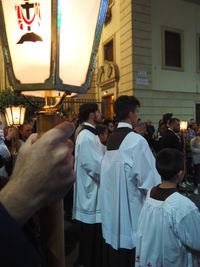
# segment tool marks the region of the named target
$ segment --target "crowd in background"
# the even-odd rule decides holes
[[[187,130],[181,131],[180,126],[180,119],[173,117],[173,113],[166,113],[161,116],[161,118],[156,126],[153,125],[151,119],[143,121],[140,117],[132,130],[143,136],[147,141],[151,150],[155,156],[159,151],[165,147],[177,148],[185,153],[186,163],[186,173],[184,181],[179,185],[183,188],[192,187],[195,194],[198,194],[198,186],[200,183],[200,125],[193,119],[188,119],[188,126]],[[17,131],[15,127],[5,127],[3,128],[1,123],[0,128],[0,157],[1,161],[0,168],[0,185],[4,185],[8,180],[8,178],[11,174],[13,164],[13,160],[12,156],[13,152],[13,145],[16,146],[15,142]],[[104,149],[106,149],[106,144],[108,136],[110,135],[117,126],[118,121],[114,118],[105,118],[102,114],[102,119],[97,125],[97,129],[98,135],[103,145]],[[17,150],[26,141],[30,134],[36,132],[36,122],[35,119],[29,122],[25,121],[18,129],[19,135],[18,146]],[[75,124],[76,130],[72,138],[74,143],[78,134],[82,127],[77,115],[71,121]],[[169,128],[177,135],[178,141],[173,142],[170,138],[167,142],[167,144],[163,143]]]
[[[169,147],[179,149],[185,153],[186,163],[186,176],[184,180],[181,184],[181,187],[194,186],[194,193],[197,194],[198,192],[197,188],[200,181],[200,125],[196,123],[194,119],[189,119],[187,122],[187,129],[181,130],[180,127],[181,118],[174,117],[172,113],[166,113],[161,116],[161,118],[156,126],[153,125],[151,120],[142,121],[140,117],[137,122],[133,127],[133,131],[143,136],[147,141],[152,151],[155,156],[162,148]],[[101,141],[105,146],[108,135],[113,132],[116,127],[118,122],[115,118],[106,118],[102,117],[102,121],[97,124],[97,129]],[[81,128],[81,124],[78,123],[78,118],[74,118],[73,120],[76,124],[77,129],[75,134],[75,138]],[[170,136],[168,141],[166,140],[168,133],[169,128],[174,132],[177,137],[177,139]]]
[[[188,126],[187,130],[181,131],[180,126],[180,119],[173,117],[173,113],[165,113],[161,118],[155,127],[150,119],[145,121],[139,118],[137,122],[133,127],[133,131],[143,136],[147,141],[151,150],[155,156],[161,149],[165,147],[177,148],[185,153],[186,163],[186,173],[184,181],[179,185],[184,188],[192,186],[195,194],[198,194],[198,186],[200,182],[200,125],[193,119],[188,119]],[[2,123],[0,126],[0,157],[1,161],[0,168],[0,175],[1,177],[0,184],[4,185],[11,173],[13,162],[12,158],[14,141],[16,137],[17,131],[15,127],[5,127],[2,130]],[[108,137],[117,126],[118,121],[114,118],[104,118],[103,115],[101,120],[97,125],[97,131],[100,139],[105,149],[106,149],[106,142]],[[26,121],[18,129],[19,138],[17,151],[30,135],[30,134],[36,132],[36,120],[29,121],[31,122]],[[166,144],[162,143],[166,136],[167,131],[169,128],[176,134],[179,140],[174,142],[170,139]],[[77,135],[82,127],[77,115],[71,121],[75,124],[76,130],[73,136],[73,142],[75,142]]]

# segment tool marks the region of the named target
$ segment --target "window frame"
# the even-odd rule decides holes
[[[113,61],[109,61],[112,62],[114,62],[115,64],[116,60],[116,55],[115,51],[116,53],[115,41],[115,37],[114,35],[109,38],[104,42],[103,43],[103,62],[110,62],[106,59],[105,58],[105,48],[106,44],[107,44],[112,41],[113,41]]]
[[[184,71],[184,31],[180,29],[173,28],[164,26],[163,25],[161,29],[162,33],[162,42],[161,40],[162,46],[162,69],[178,71]],[[180,39],[181,51],[180,50],[181,56],[181,66],[179,67],[166,65],[165,58],[166,54],[165,41],[165,33],[166,31],[179,34],[180,35]]]

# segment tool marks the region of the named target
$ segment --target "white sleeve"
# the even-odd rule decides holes
[[[145,139],[141,139],[137,146],[134,150],[134,156],[133,154],[135,164],[134,169],[133,167],[136,176],[137,182],[137,186],[138,188],[147,190],[156,185],[160,184],[161,180],[160,176],[157,171],[155,165],[155,158],[150,149],[148,144]]]
[[[80,164],[85,170],[89,176],[95,180],[98,180],[100,175],[101,162],[102,162],[103,155],[103,151],[99,148],[97,146],[93,140],[87,140],[87,142],[83,142],[79,148],[79,152],[78,150],[79,155],[78,156],[80,160]]]
[[[200,251],[200,213],[197,208],[192,210],[189,213],[181,219],[177,226],[177,229],[178,235],[182,243],[186,246],[194,250]]]

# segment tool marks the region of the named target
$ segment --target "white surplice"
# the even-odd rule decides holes
[[[175,192],[164,201],[157,200],[152,198],[148,195],[140,216],[137,236],[136,255],[136,263],[135,267],[144,267],[148,266],[153,267],[198,267],[197,258],[192,252],[192,250],[200,250],[200,214],[196,206],[191,200],[177,192]]]
[[[86,129],[83,129],[78,135],[75,146],[75,161],[76,181],[74,185],[74,191],[73,214],[73,218],[82,222],[90,224],[100,223],[101,221],[100,203],[99,196],[99,184],[101,163],[103,156],[103,152],[102,145],[98,136]],[[86,126],[94,127],[88,123],[84,123]]]
[[[147,191],[151,187],[160,183],[160,177],[155,167],[155,159],[145,139],[140,135],[131,131],[123,140],[119,148],[115,150],[107,150],[102,161],[101,171],[100,188],[103,236],[106,242],[112,246],[115,249],[123,248],[130,249],[134,248],[136,244],[136,234],[139,216],[144,202]],[[118,128],[122,127],[131,128],[131,125],[127,123],[119,123]]]

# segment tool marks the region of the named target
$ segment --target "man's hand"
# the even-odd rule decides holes
[[[1,202],[13,218],[21,225],[22,225],[39,209],[64,197],[70,187],[76,178],[73,169],[73,158],[72,154],[73,146],[66,141],[73,133],[74,129],[73,124],[64,122],[46,133],[38,140],[35,134],[31,135],[24,145],[21,148],[19,152],[10,182],[5,187],[0,193],[0,200]]]

